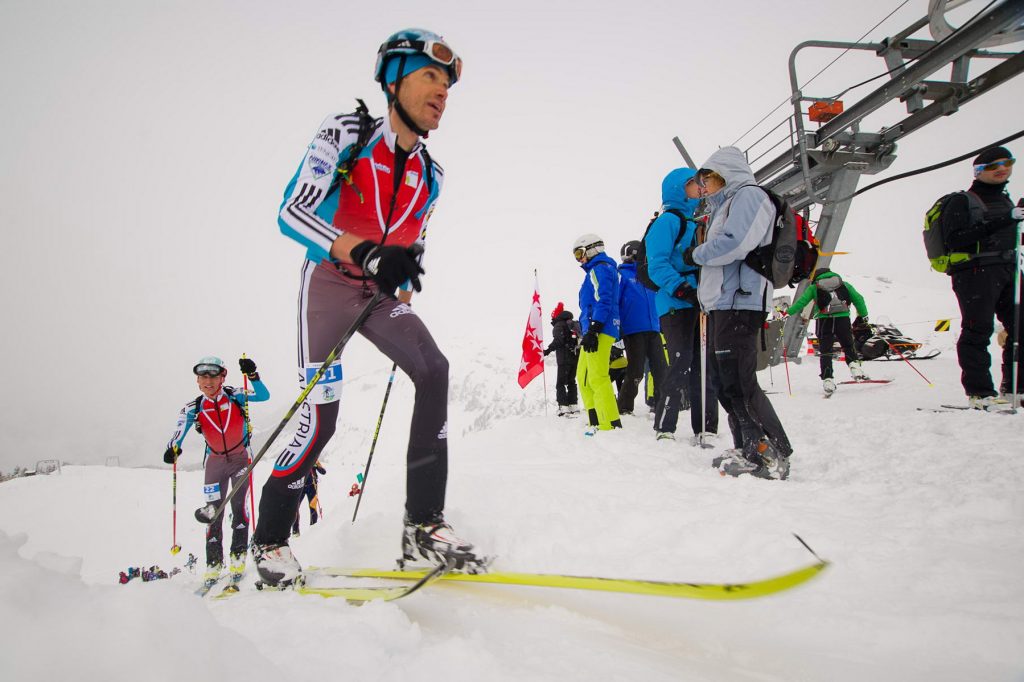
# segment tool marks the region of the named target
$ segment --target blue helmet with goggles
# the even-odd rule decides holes
[[[424,29],[409,28],[392,34],[379,47],[375,69],[375,79],[387,93],[387,85],[395,82],[412,72],[431,64],[437,65],[445,69],[449,78],[449,85],[454,85],[461,77],[462,61],[440,35]]]
[[[223,361],[219,357],[213,356],[205,356],[196,363],[193,368],[193,373],[198,376],[213,376],[226,375],[227,371]]]

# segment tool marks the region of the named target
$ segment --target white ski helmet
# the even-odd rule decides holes
[[[592,258],[596,255],[605,251],[603,240],[598,236],[592,233],[587,233],[578,237],[573,244],[573,253],[574,257],[577,261],[581,261],[585,258],[588,259]]]
[[[223,361],[219,357],[213,356],[205,356],[199,360],[193,368],[193,373],[197,376],[204,373],[211,376],[226,375],[227,371]]]

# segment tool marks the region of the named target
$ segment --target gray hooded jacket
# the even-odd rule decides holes
[[[775,215],[775,208],[767,193],[757,187],[753,173],[740,150],[735,147],[725,147],[715,152],[701,167],[716,171],[726,180],[725,188],[706,199],[712,211],[706,241],[692,252],[693,261],[702,266],[698,296],[704,310],[764,310],[765,302],[769,303],[774,291],[768,289],[770,282],[743,263],[745,256],[756,247],[771,242],[771,230]]]

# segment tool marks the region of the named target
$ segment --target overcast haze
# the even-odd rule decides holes
[[[363,97],[378,116],[385,103],[372,77],[375,50],[389,32],[417,25],[442,33],[465,60],[464,78],[452,90],[441,128],[427,141],[432,154],[446,169],[446,187],[430,227],[423,293],[414,302],[458,372],[460,350],[471,344],[507,352],[509,382],[513,382],[536,268],[546,314],[561,299],[574,310],[580,273],[568,250],[581,232],[597,232],[617,255],[619,244],[639,236],[660,199],[661,177],[682,162],[670,139],[678,134],[698,162],[735,139],[789,94],[787,55],[803,39],[854,40],[900,4],[891,0],[825,1],[788,14],[779,3],[577,2],[387,3],[289,2],[32,2],[0,2],[0,206],[3,307],[0,471],[52,457],[78,462],[102,462],[109,447],[127,464],[157,463],[180,406],[198,393],[189,367],[210,352],[230,360],[232,383],[239,377],[234,360],[242,350],[257,360],[275,398],[256,412],[259,427],[271,428],[294,398],[295,299],[303,250],[277,232],[276,215],[282,192],[325,114],[353,110],[355,97]],[[832,265],[841,272],[930,285],[957,315],[946,277],[929,273],[919,238],[923,213],[937,195],[969,184],[969,161],[950,168],[873,190],[854,202],[839,247],[852,253]],[[890,175],[944,160],[1018,131],[1024,83],[1019,78],[901,141]],[[885,69],[873,54],[850,54],[816,81],[806,93],[824,97]],[[347,376],[378,370],[388,362],[360,340],[345,354]],[[926,12],[926,0],[913,0],[866,38],[874,41],[895,33]],[[877,130],[906,116],[896,103],[870,117],[863,130]],[[805,79],[835,56],[822,52],[800,59]],[[862,88],[845,97],[848,106],[869,90]],[[1009,189],[1020,196],[1020,174]]]

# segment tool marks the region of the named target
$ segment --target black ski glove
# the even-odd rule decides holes
[[[595,321],[590,323],[588,330],[584,335],[580,344],[585,352],[595,352],[598,347],[598,335],[603,328],[603,323]]]
[[[163,457],[163,461],[167,464],[173,464],[177,458],[181,451],[174,447],[170,447],[165,450]]]
[[[367,239],[350,250],[351,257],[378,286],[385,293],[392,296],[399,285],[409,280],[417,293],[422,290],[419,275],[424,273],[416,259],[422,249],[417,246],[406,247],[391,245],[381,246]]]
[[[673,298],[689,303],[696,306],[698,302],[697,294],[697,290],[684,281],[677,287],[673,293]]]
[[[693,256],[694,246],[691,246],[682,252],[682,257],[684,264],[695,267],[700,265],[694,261]]]
[[[241,372],[253,381],[259,381],[259,376],[256,364],[253,360],[246,358],[241,358],[239,361],[239,367]]]

